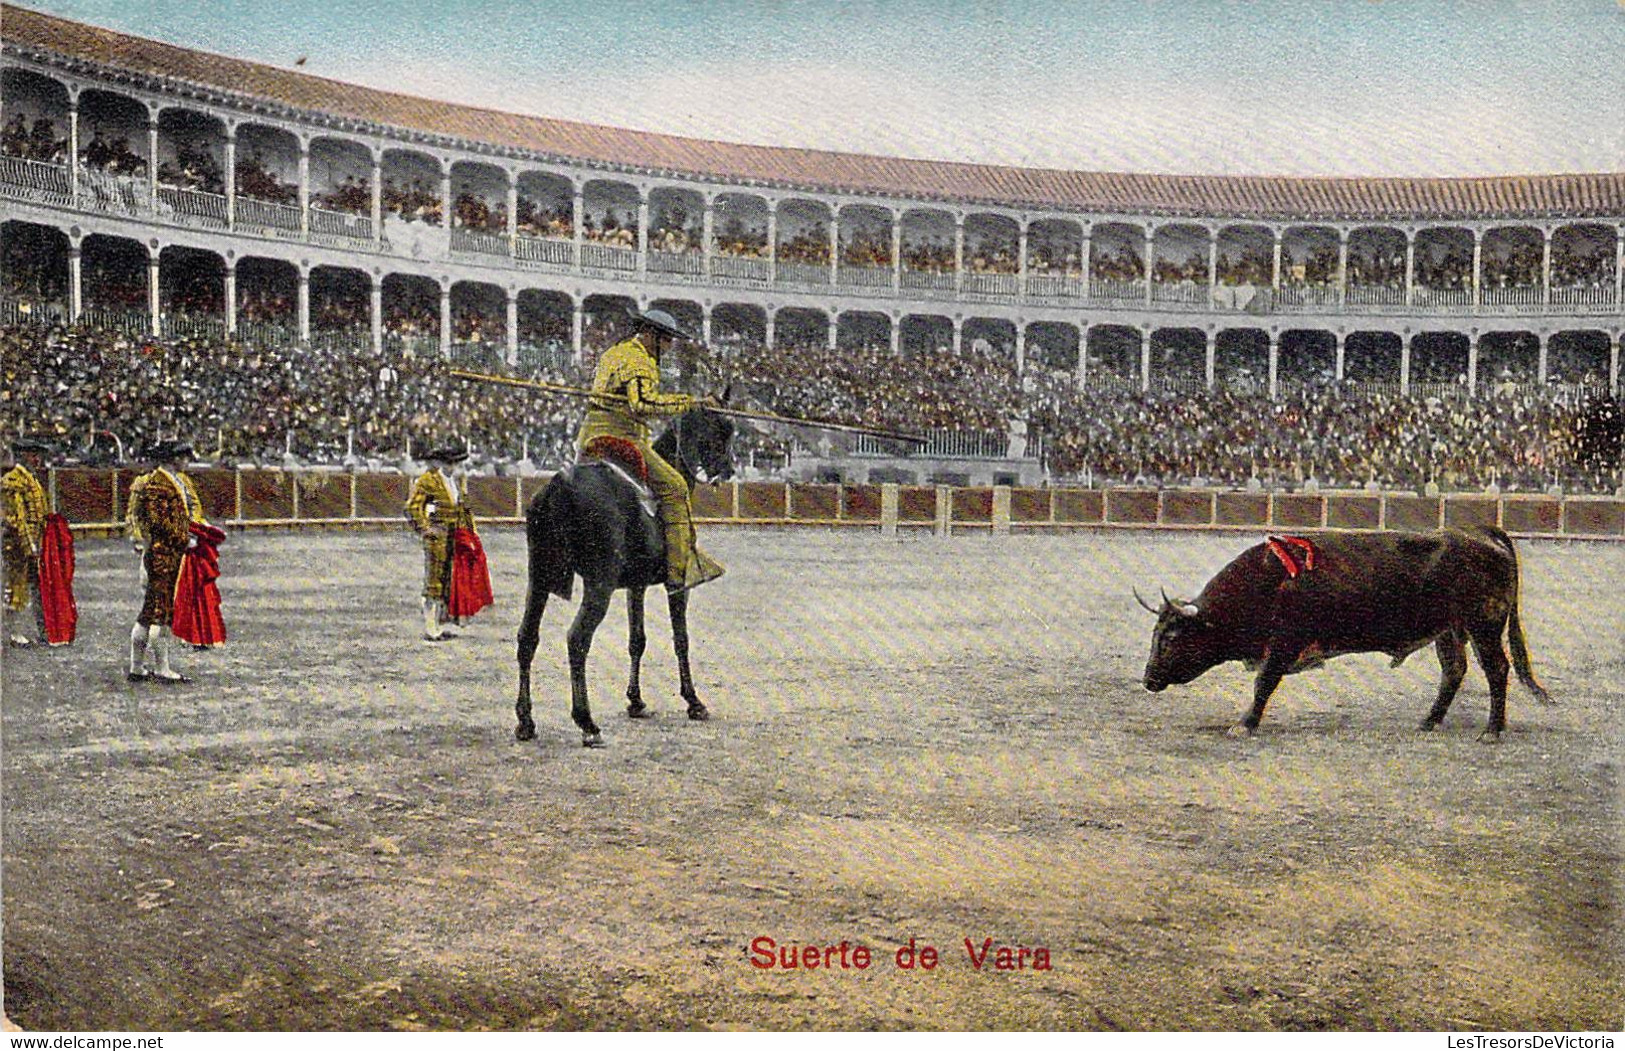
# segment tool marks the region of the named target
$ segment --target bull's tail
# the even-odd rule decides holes
[[[1513,575],[1508,626],[1508,638],[1512,663],[1519,680],[1542,703],[1555,703],[1548,691],[1536,680],[1532,670],[1526,639],[1521,626],[1520,614],[1521,596],[1520,569],[1516,550],[1512,540],[1506,532],[1496,526],[1485,526],[1485,531],[1508,552],[1513,568]]]
[[[573,593],[574,563],[570,525],[573,502],[569,486],[562,476],[555,476],[541,493],[528,505],[526,516],[530,587],[569,600]]]

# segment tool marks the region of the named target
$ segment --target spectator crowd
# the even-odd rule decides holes
[[[1310,381],[1271,397],[1262,390],[1141,391],[1109,383],[1079,390],[1072,371],[1035,364],[1019,373],[1008,350],[976,338],[962,348],[892,353],[888,344],[831,349],[825,341],[788,339],[779,347],[723,333],[711,354],[684,364],[692,389],[730,382],[753,403],[783,415],[909,431],[1005,432],[1019,421],[1041,442],[1049,474],[1060,482],[1295,486],[1417,488],[1433,483],[1443,490],[1537,491],[1557,482],[1571,489],[1611,491],[1620,485],[1617,449],[1609,460],[1580,455],[1581,417],[1596,414],[1598,394],[1503,383],[1469,400],[1463,388],[1408,394],[1380,385]],[[439,357],[393,341],[376,354],[365,340],[319,340],[305,348],[201,336],[156,339],[100,329],[21,325],[5,329],[2,351],[5,441],[20,434],[54,434],[66,449],[85,449],[96,433],[112,433],[131,451],[161,437],[183,437],[227,463],[386,465],[425,445],[466,442],[478,462],[494,469],[522,460],[553,467],[569,460],[583,404],[577,399],[451,379]],[[575,362],[553,335],[548,349],[529,348],[512,373],[579,386],[588,384],[596,353],[619,337],[615,324],[589,325],[587,352]],[[787,451],[782,439],[747,437],[744,445],[769,456]],[[495,355],[483,367],[505,367]]]

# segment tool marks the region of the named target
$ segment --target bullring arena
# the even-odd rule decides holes
[[[877,1028],[1613,1030],[1625,1001],[1618,758],[1625,735],[1625,505],[1618,468],[1577,436],[1618,391],[1625,175],[1472,180],[1187,180],[999,170],[729,146],[464,110],[170,47],[6,6],[3,73],[6,369],[19,414],[63,439],[46,491],[77,531],[79,636],[73,647],[3,651],[4,1014],[25,1029],[284,1029]],[[762,407],[926,433],[919,455],[752,432],[740,441],[741,479],[695,491],[703,542],[730,570],[692,598],[693,658],[710,722],[683,719],[662,602],[652,600],[643,691],[657,718],[624,720],[625,618],[619,597],[597,636],[588,671],[607,748],[587,751],[568,715],[564,603],[551,603],[535,666],[537,741],[514,741],[514,634],[525,591],[521,510],[556,465],[577,420],[570,405],[475,393],[443,376],[445,362],[523,378],[579,382],[628,305],[671,309],[713,344],[685,375],[763,374]],[[1254,738],[1228,737],[1252,682],[1235,664],[1155,696],[1140,687],[1152,625],[1132,593],[1188,595],[1266,532],[1500,525],[1518,539],[1523,624],[1553,707],[1512,686],[1507,735],[1481,745],[1488,689],[1475,666],[1439,733],[1415,732],[1438,681],[1436,660],[1351,656],[1285,681]],[[190,435],[207,462],[192,470],[210,518],[224,527],[226,646],[176,654],[192,685],[126,682],[120,658],[139,595],[138,562],[120,536],[136,446],[203,400],[223,404]],[[490,557],[497,604],[439,647],[418,640],[419,546],[400,523],[412,443],[456,439],[475,453],[468,490]],[[884,399],[894,380],[936,395],[913,416]],[[449,407],[466,431],[426,432],[418,410]],[[1227,417],[1269,421],[1250,433],[1212,425]],[[385,411],[406,386],[414,412]]]

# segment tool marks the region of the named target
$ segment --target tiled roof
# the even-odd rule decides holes
[[[387,92],[123,34],[7,5],[0,14],[0,30],[6,43],[137,75],[185,82],[224,94],[347,120],[447,137],[475,144],[621,168],[813,190],[1098,213],[1310,219],[1425,219],[1562,216],[1625,217],[1625,173],[1458,178],[1310,178],[1250,176],[1183,176],[1019,168],[726,143],[495,111]]]

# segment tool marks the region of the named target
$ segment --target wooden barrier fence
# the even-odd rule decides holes
[[[1007,534],[1086,528],[1148,528],[1221,530],[1422,529],[1478,523],[1497,524],[1514,536],[1625,540],[1625,500],[1617,497],[1457,494],[1432,497],[1396,492],[1261,493],[1199,489],[1071,489],[735,482],[697,487],[693,496],[696,519],[708,525],[865,527],[889,534],[912,531]],[[233,528],[401,526],[411,482],[405,475],[223,469],[190,472],[212,522]],[[123,522],[133,470],[63,469],[49,471],[48,490],[51,504],[77,528],[91,533],[116,531]],[[525,505],[548,480],[544,477],[469,477],[466,498],[475,516],[484,522],[521,523]]]

